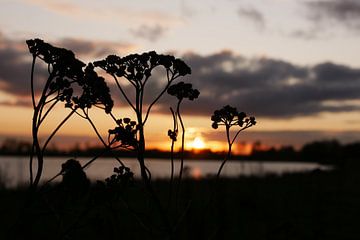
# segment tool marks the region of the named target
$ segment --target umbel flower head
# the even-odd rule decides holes
[[[98,61],[94,62],[94,65],[103,69],[108,73],[115,76],[120,77],[124,77],[129,80],[134,82],[139,81],[143,81],[151,76],[151,72],[154,68],[158,66],[162,66],[173,74],[173,76],[184,76],[191,73],[190,67],[182,60],[169,55],[164,55],[158,54],[154,51],[141,54],[132,54],[124,57],[120,57],[115,55],[110,55],[103,60]]]
[[[30,52],[36,57],[40,58],[52,68],[51,71],[53,75],[62,78],[66,77],[72,79],[80,79],[84,76],[83,68],[86,64],[79,60],[75,58],[75,54],[72,51],[62,48],[55,47],[47,43],[40,39],[32,39],[26,41]]]
[[[85,75],[83,80],[80,84],[83,90],[82,95],[78,97],[73,97],[73,101],[75,105],[75,108],[79,108],[83,109],[85,108],[89,108],[93,105],[103,105],[106,113],[110,113],[113,107],[114,103],[112,99],[110,94],[110,90],[106,83],[104,78],[99,76],[94,70],[94,67],[90,62],[85,69]]]
[[[98,76],[94,69],[94,67],[91,63],[86,66],[86,64],[77,59],[72,51],[62,48],[55,47],[39,39],[26,40],[30,53],[47,63],[50,76],[48,80],[49,81],[47,92],[51,94],[57,94],[57,99],[65,103],[65,107],[77,109],[78,108],[82,109],[89,108],[94,105],[98,106],[102,105],[106,113],[110,113],[114,104],[111,98],[110,91],[103,78]],[[74,85],[78,85],[83,89],[79,96],[74,96]]]
[[[138,142],[136,136],[138,130],[138,126],[135,121],[131,121],[131,119],[129,118],[125,118],[121,119],[118,119],[116,122],[118,126],[113,129],[109,129],[109,140],[113,134],[113,140],[120,143],[120,147],[121,146],[125,148],[130,147],[136,148]]]
[[[213,115],[211,117],[212,122],[213,120],[212,127],[215,129],[217,129],[219,125],[224,125],[229,128],[232,126],[237,125],[243,128],[247,128],[252,126],[256,124],[256,122],[255,117],[251,116],[252,117],[247,117],[246,113],[242,112],[238,112],[238,110],[234,107],[232,107],[228,105],[227,105],[222,108],[218,110],[215,110]]]
[[[180,82],[178,83],[173,85],[168,88],[167,92],[168,94],[176,97],[180,100],[186,98],[192,101],[198,97],[200,93],[197,89],[193,89],[192,86],[192,84],[188,83]]]

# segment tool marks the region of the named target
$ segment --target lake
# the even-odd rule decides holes
[[[328,170],[332,167],[322,165],[315,163],[293,162],[273,162],[251,161],[228,161],[222,171],[222,176],[231,177],[255,175],[256,176],[265,176],[269,174],[275,174],[280,175],[285,173],[302,172],[311,171],[317,169]],[[29,182],[29,158],[22,156],[0,156],[0,180],[5,179],[7,187],[12,187]],[[209,175],[215,175],[222,161],[206,160],[189,160],[185,159],[184,165],[187,169],[185,173],[186,177],[198,178],[205,177]],[[98,180],[103,180],[113,174],[114,167],[118,167],[119,163],[115,160],[110,158],[99,158],[86,169],[87,176],[93,181]],[[170,174],[170,160],[161,159],[147,159],[146,164],[152,174],[152,178],[169,178]],[[59,173],[61,166],[68,158],[60,157],[47,157],[44,162],[44,168],[42,180],[47,180]],[[135,177],[139,177],[139,168],[138,163],[135,159],[123,158],[122,161],[134,172]],[[83,165],[91,158],[76,158]],[[180,166],[180,161],[175,161],[176,174]],[[55,181],[60,181],[62,177],[58,177]]]

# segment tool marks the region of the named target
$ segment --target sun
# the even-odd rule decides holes
[[[196,137],[193,141],[192,143],[192,147],[195,149],[203,149],[205,146],[205,144],[201,137]]]

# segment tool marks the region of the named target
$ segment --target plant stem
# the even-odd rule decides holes
[[[178,201],[178,197],[180,190],[180,186],[182,178],[183,171],[184,157],[184,153],[185,135],[185,129],[183,121],[181,116],[180,109],[180,105],[182,100],[179,100],[179,101],[177,105],[177,115],[179,119],[182,131],[181,148],[180,162],[180,166],[178,182],[176,193],[176,202]]]
[[[232,143],[230,140],[230,134],[229,129],[230,131],[230,126],[226,125],[226,132],[228,147],[228,151],[226,156],[222,162],[219,168],[218,172],[216,176],[216,179],[219,179],[220,177],[221,172],[224,166],[228,159],[230,159],[231,155],[231,150],[233,141]]]
[[[175,139],[171,138],[171,150],[170,154],[171,166],[171,171],[169,187],[168,205],[168,207],[170,206],[171,202],[173,189],[174,173],[174,151]],[[174,112],[172,108],[170,108],[172,114],[173,120],[173,133],[176,133],[177,131],[177,116]]]

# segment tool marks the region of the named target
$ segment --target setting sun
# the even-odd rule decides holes
[[[194,149],[203,149],[205,146],[205,144],[201,137],[197,137],[193,140],[192,144],[191,144]]]

